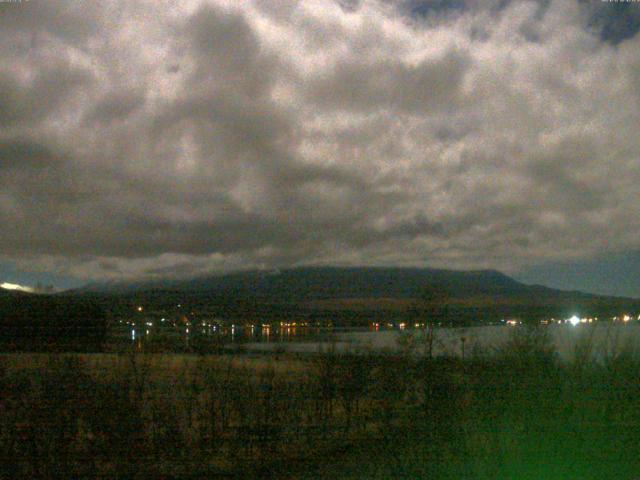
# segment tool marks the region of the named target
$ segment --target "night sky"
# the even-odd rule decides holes
[[[66,288],[97,281],[183,277],[252,268],[279,268],[300,265],[363,265],[418,266],[460,269],[495,268],[526,282],[640,298],[640,3],[611,3],[598,0],[512,1],[327,0],[113,1],[33,0],[0,4],[0,281],[28,285],[40,283]]]

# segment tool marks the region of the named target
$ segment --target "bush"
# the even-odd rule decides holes
[[[548,367],[556,363],[558,358],[556,350],[552,340],[546,328],[536,325],[525,325],[512,328],[508,340],[502,345],[496,349],[497,356],[510,362],[514,367],[519,369],[537,367]]]

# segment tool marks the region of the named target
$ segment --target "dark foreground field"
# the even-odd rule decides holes
[[[0,457],[2,478],[236,478],[377,479],[400,478],[451,479],[640,479],[640,359],[630,351],[609,354],[602,363],[590,362],[587,345],[572,363],[560,364],[540,330],[516,334],[502,350],[465,359],[430,359],[411,355],[391,356],[321,354],[303,357],[190,356],[134,353],[127,355],[12,354],[0,356]]]

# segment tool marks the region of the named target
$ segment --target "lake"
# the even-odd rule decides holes
[[[241,344],[245,350],[259,352],[274,351],[304,353],[332,350],[338,352],[401,352],[408,343],[414,346],[413,351],[418,354],[426,354],[425,330],[345,331],[306,341],[296,341],[295,338],[287,341],[251,342]],[[591,343],[593,355],[598,358],[622,349],[631,349],[637,352],[640,345],[640,325],[636,322],[624,323],[601,322],[603,323],[573,325],[569,324],[540,326],[546,329],[560,357],[565,360],[573,357],[577,347]],[[465,355],[471,355],[480,351],[491,351],[506,342],[517,328],[526,328],[521,326],[481,326],[464,328],[434,328],[433,355],[439,356],[446,355],[461,356],[464,348]]]

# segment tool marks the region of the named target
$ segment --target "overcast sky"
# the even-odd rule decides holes
[[[295,0],[213,1],[33,1],[0,5],[0,281],[57,283],[60,287],[92,281],[192,275],[231,270],[313,264],[426,266],[462,269],[495,268],[529,281],[640,296],[640,39],[640,5],[568,0],[542,1]]]

